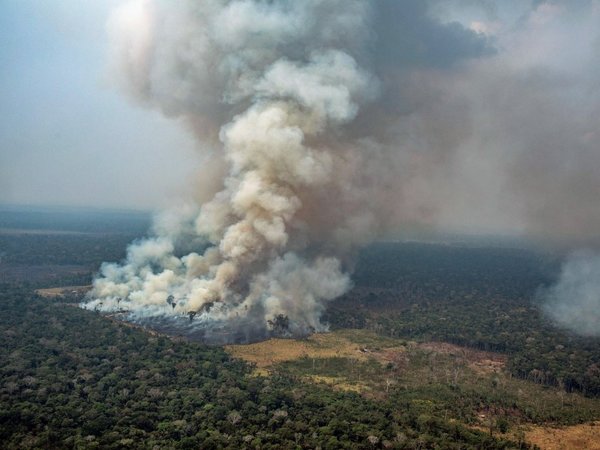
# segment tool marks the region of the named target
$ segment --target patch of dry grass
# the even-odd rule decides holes
[[[43,297],[50,298],[60,297],[69,294],[84,294],[89,291],[93,287],[90,285],[86,285],[82,286],[66,286],[51,288],[42,289],[38,289],[34,292]]]
[[[381,361],[388,361],[394,351],[401,352],[405,349],[398,341],[380,337],[373,333],[365,330],[350,330],[346,329],[327,333],[316,333],[303,340],[274,338],[266,341],[244,345],[229,345],[224,348],[233,356],[255,364],[259,368],[267,368],[279,363],[304,358],[330,358],[335,357],[348,358],[360,361],[366,361],[372,357]]]
[[[331,377],[319,375],[307,375],[306,378],[316,383],[320,383],[325,384],[337,390],[346,391],[350,391],[360,393],[370,390],[370,387],[364,384],[360,383],[349,383],[345,378],[341,377]]]
[[[541,426],[530,427],[525,433],[526,440],[537,445],[543,450],[600,450],[600,421],[585,424],[556,428]]]
[[[508,359],[506,355],[502,355],[497,353],[481,351],[467,348],[452,344],[443,342],[427,342],[418,344],[418,348],[427,351],[448,355],[465,361],[469,367],[477,373],[482,375],[501,372],[504,368]]]

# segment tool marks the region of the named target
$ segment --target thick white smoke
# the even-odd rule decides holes
[[[566,328],[575,333],[590,336],[600,336],[600,254],[589,251],[574,252],[564,263],[558,281],[553,286],[540,292],[545,311],[559,325]]]
[[[130,320],[161,321],[188,332],[226,327],[263,335],[287,316],[292,334],[323,328],[318,320],[325,303],[349,289],[348,258],[357,247],[406,223],[456,229],[517,231],[542,236],[585,240],[595,237],[599,228],[600,156],[598,146],[600,7],[599,1],[564,2],[556,0],[523,2],[511,21],[484,8],[481,20],[470,23],[449,22],[434,13],[467,4],[477,9],[478,2],[423,0],[202,0],[130,0],[115,11],[109,23],[115,73],[123,90],[136,101],[185,123],[208,155],[189,204],[164,213],[154,225],[154,237],[133,244],[124,263],[103,265],[85,307],[106,311],[125,310]]]
[[[85,307],[106,311],[125,310],[135,320],[190,316],[190,327],[209,328],[217,324],[244,323],[260,333],[287,316],[290,333],[303,333],[324,328],[319,319],[325,302],[339,296],[350,287],[350,279],[341,267],[339,246],[329,244],[336,230],[327,230],[330,235],[314,236],[320,222],[337,223],[340,233],[359,217],[358,213],[342,221],[336,217],[353,199],[339,187],[351,184],[351,171],[342,175],[339,166],[347,166],[343,159],[354,150],[346,146],[344,127],[353,122],[361,106],[377,98],[378,80],[358,63],[369,31],[369,4],[363,1],[333,1],[273,2],[251,1],[183,1],[175,5],[159,1],[137,0],[126,4],[114,14],[110,26],[114,42],[116,61],[127,90],[142,102],[161,108],[166,114],[184,117],[203,138],[218,136],[226,173],[219,191],[199,208],[170,212],[157,222],[156,236],[131,245],[124,265],[104,264]],[[344,234],[346,250],[353,246],[352,233]]]

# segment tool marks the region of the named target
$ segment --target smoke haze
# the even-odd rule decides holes
[[[327,302],[349,290],[352,252],[378,236],[411,223],[451,229],[508,230],[534,235],[584,240],[596,237],[600,224],[600,153],[597,149],[600,9],[597,2],[534,2],[510,20],[500,18],[500,13],[479,2],[481,20],[462,23],[444,20],[441,3],[417,1],[229,1],[177,2],[134,0],[121,5],[111,17],[112,66],[121,89],[138,103],[183,121],[210,158],[193,186],[190,201],[163,214],[157,221],[153,237],[133,244],[123,264],[104,264],[85,307],[108,311],[123,310],[132,321],[166,321],[182,330],[245,329],[251,336],[264,335],[282,317],[289,318],[289,333],[299,334],[325,329],[319,318]],[[458,8],[463,2],[449,2],[444,8]]]
[[[547,289],[540,292],[540,296],[544,301],[545,312],[559,325],[568,329],[573,332],[587,336],[600,336],[600,255],[589,251],[580,251],[572,254],[563,265],[559,278],[556,284]]]

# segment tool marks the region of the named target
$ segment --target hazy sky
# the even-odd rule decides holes
[[[194,169],[200,163],[198,154],[190,137],[176,121],[164,118],[159,112],[133,105],[109,81],[107,56],[109,40],[106,31],[106,23],[112,8],[123,2],[118,0],[0,0],[0,203],[44,204],[152,208],[163,206],[186,189]],[[482,8],[469,1],[438,9],[449,20],[469,20],[482,15]],[[516,15],[516,7],[503,8]],[[497,12],[497,8],[487,6],[487,11]],[[169,153],[168,161],[164,156],[166,148]]]
[[[105,25],[111,7],[118,2],[106,0],[0,0],[0,203],[50,204],[123,207],[140,209],[161,206],[184,189],[193,169],[198,163],[191,139],[176,122],[165,118],[159,112],[143,109],[124,98],[109,82],[107,58],[108,39],[105,32]],[[166,148],[171,157],[164,158]]]
[[[399,214],[391,223],[418,221],[450,227],[471,226],[492,229],[526,229],[533,233],[597,234],[600,212],[597,204],[600,193],[598,134],[600,43],[600,3],[596,0],[429,0],[427,13],[423,1],[381,1],[388,13],[376,20],[374,32],[384,32],[374,58],[388,91],[377,105],[386,117],[370,116],[386,129],[380,140],[394,150],[393,164],[387,165],[401,182],[384,209]],[[176,119],[168,119],[158,111],[170,96],[160,67],[152,68],[151,79],[155,109],[146,109],[131,101],[110,82],[106,24],[110,11],[123,0],[0,0],[0,202],[150,208],[165,206],[194,188],[193,176],[202,163],[198,145]]]

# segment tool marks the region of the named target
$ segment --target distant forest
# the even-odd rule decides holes
[[[515,376],[536,382],[560,387],[569,392],[577,391],[589,396],[600,397],[600,339],[578,336],[558,328],[541,312],[536,294],[539,287],[549,284],[557,274],[557,261],[550,256],[529,250],[495,247],[489,248],[410,243],[380,243],[370,247],[361,254],[354,277],[357,288],[332,304],[324,318],[334,327],[367,328],[388,336],[409,338],[424,341],[433,340],[449,342],[483,350],[509,354],[509,370]]]
[[[454,398],[462,398],[475,408],[497,401],[505,414],[514,414],[506,399],[495,398],[494,386],[467,392],[454,385],[428,385],[412,392],[394,385],[385,397],[375,398],[307,382],[302,371],[315,369],[315,360],[285,365],[267,377],[256,373],[251,366],[228,355],[223,349],[153,334],[75,307],[79,297],[48,299],[36,295],[35,288],[89,283],[101,262],[122,260],[128,242],[145,234],[148,218],[120,219],[116,216],[87,219],[66,227],[57,221],[29,218],[0,211],[0,337],[0,438],[3,448],[324,448],[480,449],[531,448],[523,439],[490,432],[507,428],[506,419],[499,420],[488,432],[461,424],[442,405],[454,405],[457,418],[466,410]],[[333,329],[348,328],[373,330],[378,335],[420,342],[441,341],[508,355],[507,370],[516,378],[595,398],[600,397],[600,340],[575,336],[558,329],[539,312],[535,292],[556,277],[557,261],[549,255],[526,249],[414,243],[375,243],[360,254],[354,274],[355,289],[331,303],[323,318]],[[565,409],[555,413],[542,405],[514,419],[576,423],[598,417]],[[319,363],[327,371],[348,369],[347,361],[333,359]],[[40,228],[55,231],[59,228],[70,233],[39,233]]]

